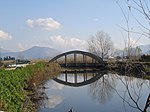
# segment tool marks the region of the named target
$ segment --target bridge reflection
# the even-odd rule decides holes
[[[108,72],[104,72],[97,70],[63,70],[59,77],[52,79],[55,81],[61,84],[70,86],[75,87],[77,87],[87,85],[92,83],[99,79],[105,74]]]

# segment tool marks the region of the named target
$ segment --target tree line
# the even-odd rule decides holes
[[[1,62],[2,60],[6,61],[11,60],[15,60],[15,57],[9,56],[7,56],[3,58],[0,58]]]

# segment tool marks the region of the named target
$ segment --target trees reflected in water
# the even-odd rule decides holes
[[[149,105],[147,106],[146,107],[147,103],[147,99],[150,99],[149,97],[150,91],[150,80],[146,80],[138,78],[125,76],[123,77],[124,76],[119,76],[117,75],[118,80],[122,83],[122,89],[119,90],[115,89],[114,89],[120,98],[122,99],[125,111],[127,111],[127,106],[131,107],[131,111],[133,109],[135,109],[142,112],[146,112],[147,109]],[[146,90],[148,91],[143,90],[143,88],[147,88]]]
[[[89,90],[90,97],[91,95],[93,99],[98,101],[100,103],[104,104],[110,100],[113,96],[114,90],[115,89],[111,88],[116,86],[115,77],[114,79],[112,75],[104,74],[106,75],[102,75],[104,76],[90,85],[88,90]]]
[[[126,76],[121,76],[113,74],[106,74],[98,80],[91,84],[90,85],[88,91],[89,91],[89,95],[95,100],[102,104],[106,104],[108,102],[112,99],[114,94],[116,94],[121,98],[123,103],[124,111],[127,112],[130,110],[133,111],[137,110],[143,112],[147,112],[147,110],[150,105],[150,80],[146,80],[138,78]],[[147,88],[146,91],[142,88]]]
[[[142,112],[146,112],[147,111],[150,103],[149,99],[150,101],[150,80],[146,79],[132,77],[132,75],[126,76],[121,76],[121,75],[104,72],[103,73],[99,72],[98,73],[96,72],[93,74],[92,72],[88,73],[87,71],[82,73],[81,71],[79,72],[76,71],[75,73],[71,73],[71,71],[68,75],[67,72],[56,79],[54,79],[55,81],[64,85],[76,87],[88,85],[89,84],[88,88],[88,92],[89,96],[91,96],[92,99],[95,100],[101,104],[105,104],[111,101],[111,99],[115,98],[115,101],[117,101],[120,103],[121,100],[122,102],[118,108],[124,109],[123,110],[126,112],[132,111],[134,112],[138,111]],[[72,81],[70,83],[70,79],[71,77]],[[124,105],[123,106],[123,107],[120,106]]]

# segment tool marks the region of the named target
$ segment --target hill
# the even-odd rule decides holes
[[[143,54],[150,54],[150,44],[146,45],[142,45],[138,46],[142,51]]]
[[[9,56],[17,58],[21,58],[20,57],[27,59],[36,59],[47,58],[51,58],[61,53],[60,52],[60,51],[57,50],[52,48],[44,47],[35,46],[31,48],[24,51],[18,52],[2,52],[1,55],[2,57]]]
[[[150,54],[150,44],[146,45],[140,45],[136,47],[138,47],[142,50],[142,54]],[[117,50],[114,52],[114,56],[123,56],[123,53],[125,57],[126,56],[126,52],[125,54],[124,50]]]

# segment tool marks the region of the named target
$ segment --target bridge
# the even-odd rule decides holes
[[[104,74],[107,74],[107,72],[102,72],[98,70],[92,71],[94,70],[85,70],[81,71],[83,70],[77,71],[78,70],[69,71],[65,70],[67,71],[63,71],[60,77],[54,78],[53,80],[61,84],[69,86],[76,87],[84,86],[90,84],[94,82],[102,77],[103,77]]]
[[[88,52],[76,50],[72,51],[71,51],[60,54],[50,60],[49,62],[57,62],[61,67],[70,68],[103,68],[105,67],[105,63],[103,62],[101,57],[99,57],[94,54]]]

